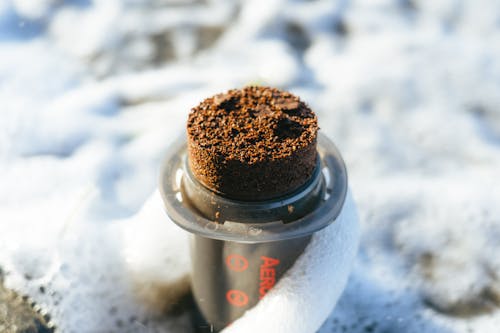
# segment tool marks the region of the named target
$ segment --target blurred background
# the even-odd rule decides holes
[[[127,242],[127,235],[142,230],[130,220],[155,190],[160,162],[169,144],[183,132],[189,110],[208,95],[249,84],[271,85],[298,94],[318,115],[322,132],[334,140],[346,160],[352,189],[361,216],[363,236],[355,268],[344,295],[320,332],[499,332],[500,322],[500,2],[492,0],[251,0],[0,0],[0,277],[5,286],[35,300],[63,332],[189,332],[182,314],[162,316],[136,300],[129,271],[161,275],[152,254],[149,266],[129,253],[161,253],[148,242]],[[161,262],[175,274],[160,278],[176,280],[188,274],[188,264],[181,262]],[[164,240],[173,252],[182,250],[172,237]]]

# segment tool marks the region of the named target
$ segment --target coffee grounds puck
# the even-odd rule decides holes
[[[187,124],[189,166],[194,177],[207,188],[219,194],[235,200],[258,201],[279,197],[292,192],[306,183],[313,173],[317,158],[316,148],[318,125],[316,116],[307,105],[291,93],[270,87],[249,86],[242,89],[236,89],[207,98],[191,110]]]

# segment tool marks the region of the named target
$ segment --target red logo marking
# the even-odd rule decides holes
[[[226,298],[229,303],[234,306],[239,307],[245,306],[248,302],[248,295],[242,291],[238,290],[229,290],[226,294]]]
[[[261,258],[263,262],[260,267],[260,284],[259,289],[260,299],[262,299],[271,288],[275,286],[276,280],[276,266],[280,264],[280,260],[278,259],[262,256]]]
[[[247,259],[241,255],[233,254],[226,257],[226,264],[228,268],[234,271],[239,272],[245,271],[248,267],[249,264]]]

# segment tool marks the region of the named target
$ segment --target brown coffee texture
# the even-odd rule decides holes
[[[316,116],[310,108],[296,96],[288,92],[274,88],[257,86],[249,86],[242,89],[234,89],[208,98],[192,109],[188,117],[187,125],[189,166],[194,177],[205,186],[213,191],[232,199],[252,201],[265,200],[282,196],[292,192],[307,182],[315,169],[317,157],[316,147],[318,126]]]

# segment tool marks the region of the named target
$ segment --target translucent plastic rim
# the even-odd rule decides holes
[[[180,227],[198,236],[214,239],[247,243],[256,243],[276,241],[308,236],[324,228],[334,222],[340,213],[345,201],[348,185],[347,173],[344,161],[334,144],[324,135],[320,133],[318,137],[318,150],[321,181],[325,189],[323,196],[316,208],[302,217],[295,220],[286,222],[281,220],[272,221],[264,223],[255,223],[232,221],[217,222],[206,218],[188,204],[182,192],[182,180],[185,175],[184,163],[187,153],[187,141],[184,136],[176,140],[167,153],[160,171],[160,182],[159,187],[168,216]],[[257,205],[268,205],[272,207],[283,205],[293,196],[300,195],[296,193],[289,196],[258,202],[249,202],[247,206],[243,201],[233,201],[240,209],[251,209]],[[220,199],[228,202],[227,198]]]

